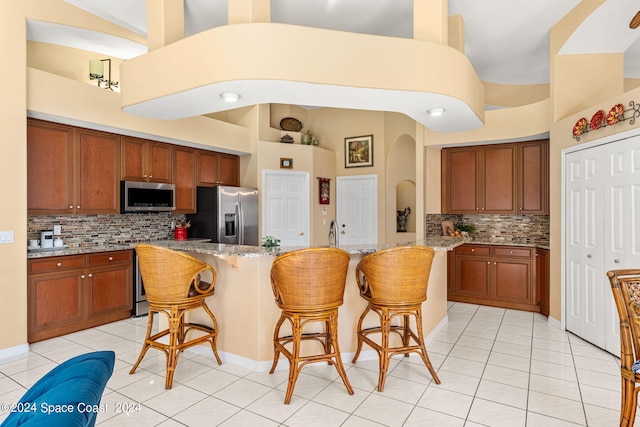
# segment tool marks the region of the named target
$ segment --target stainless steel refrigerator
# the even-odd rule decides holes
[[[189,231],[190,237],[203,238],[210,238],[212,242],[219,243],[241,245],[259,246],[258,223],[258,190],[254,188],[246,188],[227,186],[218,186],[214,187],[197,187],[197,213],[186,215],[187,220],[191,222],[191,227]]]

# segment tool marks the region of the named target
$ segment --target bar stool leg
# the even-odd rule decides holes
[[[355,354],[352,360],[352,363],[355,363],[357,360],[361,351],[363,342],[362,331],[362,323],[363,321],[370,309],[371,308],[367,307],[362,314],[359,319],[356,330],[357,332],[357,349]]]
[[[212,335],[210,339],[211,344],[214,355],[218,364],[221,365],[222,363],[217,351],[217,345],[218,325],[215,317],[204,300],[202,306],[206,313],[208,314],[212,321]]]
[[[335,315],[332,315],[329,323],[329,327],[327,341],[329,349],[326,353],[331,353],[331,346],[333,346],[333,350],[335,355],[336,362],[335,363],[336,368],[349,394],[353,396],[354,391],[348,379],[341,359],[338,341],[338,314],[336,311]]]
[[[269,372],[271,374],[273,374],[276,368],[279,358],[280,354],[280,350],[276,343],[279,341],[279,334],[281,326],[284,322],[285,318],[282,313],[281,316],[277,323],[275,327],[274,334],[274,360],[271,368]]]
[[[442,384],[434,369],[430,361],[424,342],[422,324],[422,317],[421,308],[418,308],[415,312],[417,327],[418,337],[421,350],[420,354],[421,354],[423,361],[425,365],[428,369],[433,379],[437,384]]]
[[[381,315],[380,319],[381,323],[381,343],[379,353],[379,364],[380,368],[378,386],[378,391],[383,392],[387,372],[389,365],[389,346],[390,324],[389,310],[383,307],[381,310]]]
[[[300,358],[301,334],[301,323],[298,315],[294,315],[292,323],[292,356],[289,362],[290,366],[289,371],[289,375],[287,389],[284,401],[285,404],[289,404],[292,396],[299,372],[298,365]]]

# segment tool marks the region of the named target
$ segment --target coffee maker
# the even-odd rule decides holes
[[[54,248],[53,231],[42,231],[40,240],[41,244],[41,248]]]

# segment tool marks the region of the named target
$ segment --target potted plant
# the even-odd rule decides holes
[[[267,236],[262,238],[262,245],[260,246],[267,248],[276,247],[280,246],[280,240],[272,236]]]
[[[475,232],[476,228],[472,225],[471,225],[460,223],[455,226],[455,231],[459,232],[459,235],[467,236],[471,233]]]

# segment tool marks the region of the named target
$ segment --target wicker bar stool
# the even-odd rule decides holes
[[[390,360],[395,355],[404,354],[407,358],[412,351],[419,354],[435,382],[440,385],[440,381],[429,359],[424,342],[422,326],[422,302],[426,301],[428,283],[434,252],[430,247],[405,246],[383,250],[369,254],[361,260],[356,269],[356,278],[361,297],[369,303],[358,321],[357,329],[358,345],[352,362],[357,361],[364,342],[377,351],[379,358],[379,368],[378,391],[383,391]],[[366,329],[362,329],[362,323],[371,311],[380,318],[380,326]],[[391,347],[390,336],[392,332],[398,334],[401,339],[401,346]],[[411,316],[415,319],[415,332],[411,327]],[[370,335],[378,335],[377,341],[371,340]],[[395,319],[399,325],[393,325]]]
[[[274,332],[274,360],[270,372],[274,373],[281,352],[289,360],[289,377],[284,403],[289,405],[296,381],[302,368],[309,363],[326,362],[335,366],[349,394],[354,394],[345,372],[341,359],[338,342],[338,308],[342,305],[348,265],[350,258],[347,252],[334,248],[311,248],[290,252],[279,256],[274,260],[271,270],[271,282],[276,304],[282,311]],[[301,346],[303,341],[317,341],[321,346],[321,353],[303,354]],[[303,333],[303,328],[319,322],[322,326],[322,332]],[[286,320],[290,323],[292,334],[289,336],[280,336],[281,327]]]
[[[621,399],[620,426],[633,426],[636,414],[640,377],[633,369],[634,362],[640,360],[640,269],[627,269],[625,270],[614,270],[607,272],[620,321],[620,341],[621,353],[620,357],[621,387]]]
[[[206,298],[213,295],[216,278],[216,272],[210,265],[183,253],[160,247],[146,244],[138,244],[135,249],[139,260],[139,264],[149,306],[148,326],[144,343],[140,354],[129,374],[134,373],[149,348],[153,348],[163,351],[166,356],[166,376],[165,389],[171,389],[174,373],[180,354],[186,349],[204,342],[210,342],[216,361],[221,365],[221,360],[217,352],[216,343],[218,328],[215,317],[205,302]],[[185,322],[185,312],[202,308],[212,320],[212,326]],[[169,324],[168,328],[151,335],[154,317],[157,312],[167,316]],[[209,272],[212,276],[210,284],[200,280],[201,273]],[[192,329],[200,332],[197,336],[187,341],[186,336]],[[158,340],[168,334],[170,343],[166,344]]]

